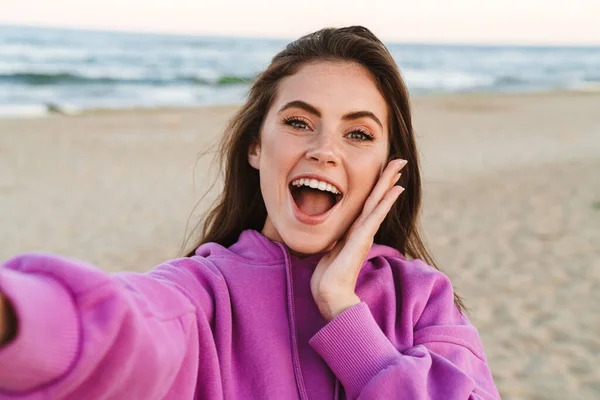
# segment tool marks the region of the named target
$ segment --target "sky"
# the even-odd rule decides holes
[[[600,45],[600,0],[414,0],[410,1],[400,0],[198,0],[0,0],[0,24],[53,26],[58,27],[164,33],[208,35],[294,38],[326,26],[364,25],[384,40],[401,42],[572,45]]]

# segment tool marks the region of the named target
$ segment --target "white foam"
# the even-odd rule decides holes
[[[30,105],[0,105],[0,118],[38,118],[46,116],[49,114],[48,108],[46,105],[36,104],[32,104]]]
[[[487,87],[493,85],[494,81],[493,76],[481,74],[468,73],[459,71],[440,71],[431,69],[427,70],[419,70],[412,68],[406,68],[402,70],[407,84],[410,88],[418,90],[449,91],[464,90],[479,87]]]

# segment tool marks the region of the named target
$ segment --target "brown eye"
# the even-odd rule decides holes
[[[300,119],[296,118],[288,118],[283,122],[287,125],[299,130],[304,130],[308,129],[308,124],[304,121]]]
[[[367,132],[365,132],[360,130],[357,130],[350,132],[347,136],[349,139],[357,141],[372,141],[373,139],[373,135]]]

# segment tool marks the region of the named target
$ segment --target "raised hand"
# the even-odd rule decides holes
[[[347,309],[361,301],[355,293],[356,283],[360,271],[373,242],[376,233],[399,195],[404,191],[403,187],[395,185],[401,175],[400,171],[408,161],[397,159],[390,162],[380,177],[378,181],[365,203],[361,213],[344,236],[336,244],[319,262],[311,278],[311,291],[314,299],[323,317],[329,321]]]

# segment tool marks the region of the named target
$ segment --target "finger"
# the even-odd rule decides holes
[[[398,181],[399,177],[398,172],[407,164],[406,160],[397,159],[390,162],[380,177],[371,193],[367,199],[363,208],[363,213],[366,217],[374,210],[391,187]]]
[[[377,183],[368,198],[359,217],[354,222],[346,233],[343,238],[344,242],[352,241],[354,246],[359,246],[362,242],[367,243],[371,241],[378,228],[373,232],[365,230],[365,224],[370,215],[393,185],[399,180],[401,174],[398,172],[407,164],[407,160],[395,159],[390,162],[379,178]]]
[[[382,200],[373,211],[367,218],[364,225],[364,229],[374,236],[395,202],[400,195],[405,189],[401,186],[393,186],[386,194]]]
[[[374,187],[368,197],[362,210],[367,214],[368,214],[376,207],[389,189],[395,182],[394,182],[396,175],[402,167],[402,160],[397,159],[390,162],[379,177]]]
[[[384,219],[399,196],[404,190],[404,188],[400,186],[393,186],[386,194],[380,203],[370,215],[366,216],[356,227],[356,231],[348,238],[347,247],[355,250],[355,252],[359,252],[366,247],[368,249],[373,242],[376,233]]]

